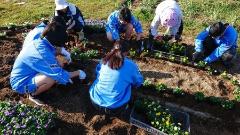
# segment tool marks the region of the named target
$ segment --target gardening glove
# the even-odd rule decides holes
[[[79,79],[82,80],[86,78],[86,73],[84,71],[80,70],[79,71]]]
[[[71,54],[63,47],[61,49],[61,54],[64,55],[65,58],[68,62],[68,64],[72,62],[71,58]]]
[[[77,32],[77,33],[79,37],[79,41],[83,41],[85,38],[84,34],[83,29],[79,32]]]

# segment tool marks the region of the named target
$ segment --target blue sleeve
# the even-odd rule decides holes
[[[107,26],[109,29],[112,35],[112,39],[115,40],[119,40],[120,39],[119,32],[117,27],[118,23],[118,19],[115,15],[114,17],[114,14],[111,14],[108,19]]]
[[[138,87],[142,85],[143,81],[143,76],[141,74],[139,69],[137,65],[135,63],[134,67],[135,66],[133,74],[133,86]]]
[[[219,43],[220,44],[219,47],[216,48],[209,56],[204,59],[205,62],[210,63],[215,61],[221,57],[223,53],[230,49],[232,47],[231,45],[231,41],[229,41],[227,37],[223,37],[223,39],[222,37]]]
[[[96,67],[95,74],[97,77],[99,74],[100,69],[101,71],[101,65],[103,64],[99,63]]]
[[[51,50],[44,45],[44,43],[40,43],[39,45],[38,43],[36,48],[37,50],[36,54],[40,54],[33,57],[30,58],[32,59],[27,59],[25,62],[25,64],[29,65],[30,67],[36,71],[45,75],[51,78],[56,81],[60,84],[65,84],[69,82],[70,76],[68,72],[63,69],[62,68],[58,63],[54,54]]]
[[[141,23],[132,15],[131,22],[137,34],[138,33],[142,33],[143,32]]]
[[[203,42],[205,39],[209,34],[207,33],[210,33],[206,30],[205,30],[200,33],[198,35],[195,40],[195,51],[198,52],[202,52],[203,50]]]
[[[84,26],[85,24],[83,16],[79,8],[75,6],[76,10],[76,14],[74,15],[73,16],[74,21],[75,20],[77,24],[75,25],[79,25]]]

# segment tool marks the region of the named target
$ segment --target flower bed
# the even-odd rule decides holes
[[[36,108],[28,106],[24,104],[16,103],[4,102],[0,102],[0,134],[34,134],[41,135],[46,134],[46,133],[48,129],[53,127],[54,125],[54,118],[56,117],[54,113],[51,113],[39,108]]]
[[[189,119],[189,115],[185,113],[181,112],[171,109],[166,108],[160,105],[160,103],[152,100],[146,99],[138,99],[135,103],[135,105],[133,111],[132,111],[130,120],[131,124],[135,125],[148,131],[149,132],[156,134],[163,134],[163,135],[167,134],[188,135],[190,131]]]

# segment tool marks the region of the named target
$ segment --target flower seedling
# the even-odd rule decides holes
[[[8,29],[11,30],[16,28],[16,24],[13,23],[9,23],[7,26]]]
[[[147,80],[144,80],[143,86],[144,88],[153,89],[155,88],[154,84],[152,84],[152,83],[149,79],[145,79]]]
[[[231,83],[236,86],[240,85],[239,84],[238,80],[233,78],[231,78]]]
[[[167,86],[165,84],[161,83],[160,83],[156,85],[156,90],[159,92],[167,90]]]
[[[22,104],[16,103],[18,104],[7,102],[0,102],[0,134],[42,134],[46,134],[48,129],[53,127],[54,125],[54,120],[57,116],[53,113],[48,112],[39,108],[36,108],[32,107]]]
[[[98,50],[88,50],[84,52],[82,51],[78,48],[73,48],[73,49],[71,53],[71,58],[74,60],[78,60],[85,61],[92,58],[96,58],[97,57],[99,53],[98,54]]]
[[[155,58],[162,58],[163,55],[162,52],[158,52],[154,54]]]
[[[174,62],[176,60],[175,56],[171,55],[170,54],[169,59],[170,61]]]
[[[135,107],[137,110],[141,110],[139,109],[142,108],[142,112],[146,115],[148,120],[152,126],[161,131],[168,134],[177,135],[187,135],[190,133],[182,131],[180,127],[181,127],[182,124],[180,123],[175,123],[174,118],[170,112],[170,110],[161,106],[159,102],[156,102],[152,100],[146,99],[142,99],[137,101],[135,105]],[[144,110],[143,112],[143,108],[144,106]],[[141,102],[143,103],[138,103]],[[141,108],[138,108],[139,107]]]
[[[129,56],[133,58],[136,56],[136,51],[132,49],[130,49],[129,52]]]
[[[184,56],[185,57],[181,57],[180,60],[183,64],[185,64],[189,63],[189,61],[188,57]]]
[[[203,61],[200,61],[195,65],[199,68],[205,68],[207,64],[207,63]]]
[[[212,96],[208,97],[209,102],[213,104],[220,105],[222,101],[222,99],[218,97],[217,97]]]
[[[185,95],[184,94],[184,92],[181,88],[177,87],[173,89],[173,94],[181,96]]]
[[[0,38],[4,38],[8,35],[7,34],[6,32],[0,32]]]
[[[201,92],[196,92],[194,95],[195,100],[199,101],[203,101],[205,99],[205,95]]]
[[[234,91],[233,93],[236,101],[240,102],[240,87],[237,87]]]
[[[230,78],[227,72],[225,71],[221,73],[220,76],[224,79],[225,79],[229,80]]]
[[[233,108],[234,106],[234,102],[229,100],[224,100],[221,102],[221,106],[226,109],[229,110]]]

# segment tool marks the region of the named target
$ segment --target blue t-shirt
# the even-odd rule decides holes
[[[120,69],[116,70],[111,69],[108,65],[109,64],[103,65],[105,64],[98,64],[97,69],[96,67],[97,78],[92,85],[89,92],[90,92],[90,97],[93,102],[98,105],[104,107],[109,108],[111,109],[120,107],[125,104],[130,100],[131,94],[131,90],[132,86],[139,87],[143,82],[143,77],[140,72],[138,66],[132,61],[127,58],[125,58],[122,66]]]
[[[238,35],[237,31],[232,27],[234,26],[229,25],[224,32],[225,33],[221,36],[215,39],[216,44],[218,47],[208,56],[204,59],[204,61],[210,63],[215,61],[223,55],[223,53],[232,48],[235,49],[237,48],[237,43]],[[210,27],[207,28],[207,29],[203,31],[196,37],[195,42],[195,51],[198,52],[202,52],[204,48],[203,47],[203,42],[205,39],[209,34],[209,29]]]

